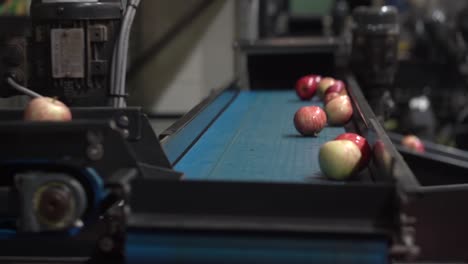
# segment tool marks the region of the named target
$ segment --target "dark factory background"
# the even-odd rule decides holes
[[[132,29],[128,75],[129,104],[141,106],[152,116],[169,117],[154,123],[159,132],[165,128],[207,96],[216,87],[220,87],[234,78],[241,68],[234,46],[236,41],[291,36],[336,36],[349,41],[352,24],[352,10],[359,5],[393,5],[398,8],[400,32],[398,47],[398,69],[392,90],[395,106],[385,124],[387,129],[404,133],[414,133],[430,141],[463,149],[468,148],[465,135],[468,119],[467,96],[465,87],[467,71],[466,60],[466,40],[468,36],[468,28],[465,16],[468,11],[465,1],[431,1],[415,0],[373,1],[369,0],[355,1],[308,1],[304,0],[278,1],[256,1],[252,0],[228,1],[177,0],[171,1],[142,1]],[[6,1],[0,12],[4,14],[27,14],[29,1]],[[18,98],[0,99],[5,106],[24,104],[24,99]],[[293,87],[294,79],[283,84]],[[321,68],[320,62],[313,61],[314,67]],[[264,70],[266,75],[269,70],[267,64]]]
[[[464,18],[467,11],[465,1],[348,1],[223,1],[193,1],[144,1],[133,31],[132,42],[130,70],[130,103],[143,106],[150,114],[176,116],[185,113],[210,93],[212,88],[222,86],[236,75],[236,55],[233,46],[234,41],[242,39],[252,40],[264,38],[291,36],[333,36],[342,35],[345,39],[350,34],[352,9],[360,5],[375,5],[388,4],[397,6],[400,13],[400,36],[398,48],[399,67],[396,76],[394,91],[395,108],[385,126],[389,129],[405,133],[415,133],[425,139],[446,145],[468,148],[465,136],[468,117],[465,70],[466,46],[465,41],[467,28]],[[163,127],[173,121],[162,120],[159,125]],[[294,82],[289,82],[289,86],[293,88]]]

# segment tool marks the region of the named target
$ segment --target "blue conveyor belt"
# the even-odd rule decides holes
[[[185,173],[186,180],[266,181],[271,182],[306,182],[321,181],[322,177],[318,163],[318,152],[321,145],[331,139],[344,132],[344,127],[326,127],[317,138],[299,136],[294,126],[293,121],[294,113],[302,106],[314,104],[313,105],[323,106],[316,97],[312,102],[300,101],[293,91],[245,91],[240,93],[235,100],[176,165],[175,169]]]
[[[316,137],[303,137],[296,131],[293,121],[294,114],[302,106],[313,105],[323,106],[317,98],[310,102],[300,101],[292,90],[287,91],[242,91],[234,100],[175,165],[175,169],[185,174],[185,180],[241,181],[301,183],[324,181],[318,163],[318,152],[321,145],[337,136],[345,131],[343,127],[327,127]],[[283,264],[306,263],[339,264],[388,264],[388,241],[382,237],[353,237],[348,234],[328,236],[291,234],[287,235],[256,233],[252,234],[213,232],[189,232],[146,229],[148,230],[130,230],[126,255],[130,263],[254,263]],[[217,105],[222,105],[229,97],[220,96],[177,135],[164,145],[172,162],[189,141],[197,136],[197,129],[204,128]]]
[[[137,232],[129,235],[128,240],[127,255],[129,262],[141,264],[148,263],[201,263],[206,264],[210,263],[241,264],[251,263],[259,264],[263,263],[270,264],[304,264],[309,263],[332,264],[387,264],[388,246],[385,241],[373,240],[367,240],[357,241],[349,239],[305,239],[261,237],[242,237],[183,234],[159,234],[150,235]]]

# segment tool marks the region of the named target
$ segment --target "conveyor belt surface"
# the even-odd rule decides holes
[[[135,233],[129,236],[129,244],[127,251],[129,263],[228,263],[236,264],[241,263],[295,264],[310,263],[335,264],[383,264],[388,263],[388,246],[386,242],[381,240],[355,240],[343,238],[339,239],[315,239],[260,237],[245,237],[224,235],[211,236],[207,234],[154,234],[150,235]]]
[[[318,162],[318,152],[321,145],[327,141],[333,139],[345,131],[343,127],[326,127],[316,138],[300,136],[294,127],[293,118],[295,113],[301,106],[312,105],[323,106],[317,97],[311,102],[300,101],[293,91],[245,91],[241,92],[235,100],[176,165],[176,169],[185,173],[186,180],[216,180],[284,182],[306,182],[321,181],[322,177]]]
[[[318,153],[322,144],[345,132],[345,127],[327,127],[316,137],[303,137],[296,130],[293,122],[294,114],[301,106],[312,105],[323,106],[318,98],[308,102],[300,101],[292,89],[285,91],[249,91],[227,90],[203,102],[164,133],[163,147],[176,170],[184,173],[183,181],[162,181],[155,184],[132,186],[144,193],[152,193],[152,201],[148,202],[147,195],[134,200],[132,227],[128,239],[127,255],[130,263],[150,263],[148,260],[165,263],[388,263],[389,249],[388,228],[393,228],[393,187],[382,182],[368,183],[372,180],[368,172],[352,182],[339,182],[326,180],[321,174],[318,162]],[[360,116],[356,114],[355,119],[347,129],[353,129]]]

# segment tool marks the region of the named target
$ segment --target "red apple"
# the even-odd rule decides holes
[[[324,104],[326,105],[332,100],[337,97],[341,96],[340,94],[335,92],[329,93],[327,92],[324,99]]]
[[[366,139],[363,137],[357,134],[353,133],[345,133],[340,135],[334,140],[349,140],[357,145],[361,152],[361,158],[359,166],[359,170],[361,170],[365,167],[366,167],[370,160],[371,154],[371,149]]]
[[[325,92],[325,96],[329,93],[337,93],[341,95],[347,95],[346,85],[340,80],[336,80]]]
[[[28,121],[68,121],[72,120],[72,115],[70,110],[65,104],[58,100],[54,98],[46,97],[38,97],[31,100],[26,107],[24,114],[24,119]]]
[[[327,117],[324,111],[320,107],[316,106],[306,106],[301,108],[295,113],[294,120],[294,124],[298,132],[305,136],[317,136],[320,131],[324,128],[327,122]]]
[[[326,143],[320,148],[319,153],[319,165],[323,173],[329,178],[335,180],[345,180],[352,176],[355,172],[356,174],[361,158],[361,152],[356,144],[355,144],[349,140],[334,140]]]
[[[330,77],[324,77],[326,78],[322,78],[318,85],[318,91],[320,98],[322,98],[323,99],[327,90],[336,82],[336,80]]]
[[[296,94],[298,95],[300,99],[305,100],[310,100],[315,94],[319,83],[321,79],[321,76],[315,75],[308,75],[301,77],[296,83]]]
[[[328,121],[330,125],[343,125],[347,123],[351,118],[353,114],[353,109],[350,98],[345,95],[344,96],[340,96],[333,99],[325,105],[325,110],[327,115]]]
[[[425,152],[425,148],[423,143],[417,136],[413,135],[405,135],[401,141],[401,144],[406,147],[412,150],[420,153],[424,153]]]

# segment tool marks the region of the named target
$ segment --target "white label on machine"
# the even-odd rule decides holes
[[[51,29],[51,39],[52,73],[53,78],[84,78],[85,74],[84,59],[85,61],[85,42],[83,29],[75,28],[70,29]]]

